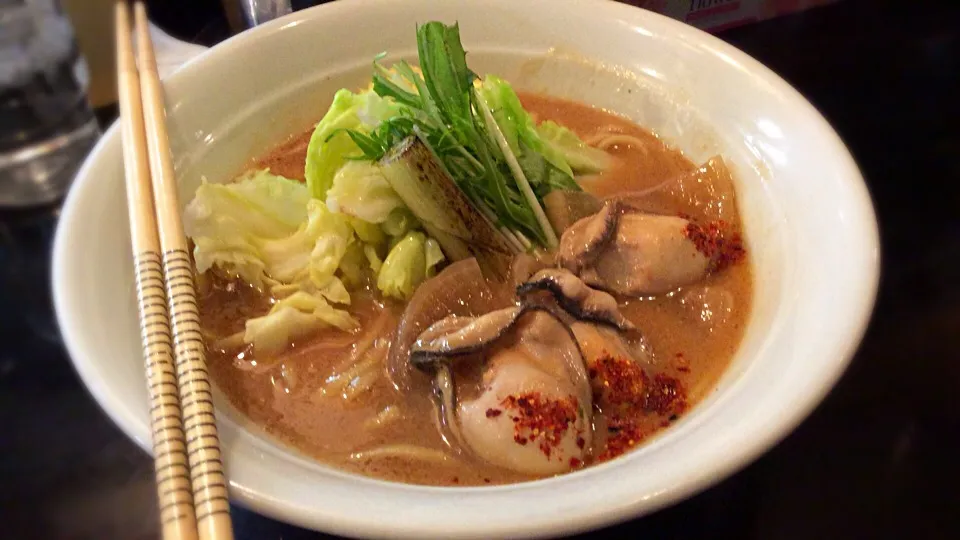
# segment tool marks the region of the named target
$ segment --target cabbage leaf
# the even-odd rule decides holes
[[[268,355],[280,352],[292,341],[321,329],[333,326],[346,331],[356,329],[360,324],[347,312],[332,306],[321,296],[298,291],[276,303],[266,315],[249,319],[245,322],[243,341],[254,346],[255,353]]]
[[[512,150],[518,157],[532,152],[539,154],[551,165],[566,176],[572,178],[573,172],[563,153],[553,146],[545,143],[541,138],[533,118],[523,107],[517,95],[509,83],[493,75],[488,75],[479,86],[478,90],[484,98]]]
[[[295,233],[302,222],[306,220],[309,195],[302,183],[263,171],[252,171],[231,184],[203,183],[197,190],[194,197],[185,209],[183,220],[185,233],[195,241],[194,255],[197,271],[201,273],[215,266],[254,285],[262,285],[262,275],[267,266],[261,248],[262,242],[281,239]]]
[[[572,178],[576,174],[600,172],[609,166],[610,156],[604,151],[587,145],[571,130],[552,121],[545,121],[537,125],[532,117],[523,107],[516,93],[508,82],[489,74],[478,86],[478,91],[490,106],[493,114],[511,149],[517,156],[528,178],[533,184],[540,179],[547,179],[559,189],[579,190]]]
[[[341,212],[360,219],[368,223],[380,224],[386,221],[392,211],[403,206],[403,202],[390,186],[375,162],[352,160],[346,162],[334,175],[332,186],[326,193],[326,204],[332,212]]]
[[[550,147],[556,152],[561,154],[572,170],[578,174],[588,174],[601,172],[609,166],[611,157],[604,151],[586,144],[571,130],[550,120],[546,120],[537,126],[537,131],[546,146]]]
[[[360,154],[360,149],[346,130],[370,131],[376,128],[381,122],[397,115],[400,107],[392,100],[382,98],[371,90],[355,93],[342,88],[335,95],[331,106],[315,128],[308,145],[305,167],[305,177],[309,192],[314,198],[325,200],[327,192],[333,184],[336,173],[346,162]]]
[[[353,238],[353,229],[345,215],[330,212],[324,203],[312,198],[307,204],[308,218],[292,235],[280,239],[256,240],[264,261],[266,273],[280,282],[293,283],[309,279],[316,287],[323,287],[332,277]]]
[[[427,237],[424,233],[417,231],[408,233],[398,242],[392,248],[383,262],[377,277],[377,287],[385,295],[400,299],[409,299],[418,286],[428,277],[433,276],[436,266],[445,258],[436,240]]]
[[[265,316],[248,319],[243,342],[254,344],[258,351],[270,354],[283,348],[293,339],[323,327],[354,328],[357,322],[345,311],[330,304],[349,305],[350,296],[342,279],[337,274],[350,247],[363,244],[354,232],[361,226],[346,214],[331,212],[322,201],[310,198],[304,184],[262,171],[245,175],[232,184],[202,184],[187,207],[184,217],[185,231],[193,240],[197,270],[202,273],[214,266],[261,288],[267,288],[278,301]],[[365,224],[374,229],[384,243],[386,237],[375,224]]]

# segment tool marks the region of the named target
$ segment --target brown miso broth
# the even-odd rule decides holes
[[[361,323],[356,334],[333,329],[294,342],[284,353],[268,358],[256,358],[251,349],[237,346],[212,347],[207,359],[215,382],[236,409],[280,442],[323,463],[351,472],[394,481],[442,486],[502,484],[537,479],[487,463],[471,455],[451,453],[438,426],[437,411],[429,392],[400,392],[386,373],[386,357],[405,305],[381,298],[373,286],[351,291],[350,311]],[[749,260],[710,273],[703,281],[667,293],[644,298],[618,299],[621,311],[641,331],[654,357],[648,369],[651,381],[670,381],[681,389],[682,411],[648,414],[637,423],[640,435],[631,448],[647,441],[711,393],[741,342],[751,306],[753,284]],[[654,135],[623,118],[583,104],[538,94],[520,93],[522,104],[538,121],[551,120],[568,127],[589,144],[603,144],[613,158],[612,166],[596,176],[577,179],[586,191],[602,198],[644,191],[683,175],[694,174],[698,166]],[[201,325],[212,336],[227,336],[242,331],[245,318],[265,314],[272,301],[248,285],[208,273],[200,282]],[[250,166],[302,181],[309,131],[290,138],[266,155],[255,158]],[[596,420],[594,445],[601,447],[617,433],[599,415]],[[369,390],[353,395],[353,384],[361,378],[371,377]],[[677,214],[685,212],[651,198],[658,212]],[[373,368],[351,371],[358,361]]]

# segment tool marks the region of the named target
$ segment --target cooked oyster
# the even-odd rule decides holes
[[[576,274],[589,285],[623,296],[638,296],[663,293],[700,281],[707,275],[711,261],[687,235],[692,222],[679,217],[627,211],[623,213],[616,202],[608,202],[598,214],[578,221],[562,235],[559,250],[559,264]]]
[[[592,438],[592,395],[586,367],[578,345],[570,329],[557,315],[541,307],[524,306],[499,310],[480,317],[452,317],[439,321],[425,331],[411,349],[411,361],[422,369],[434,369],[444,424],[459,444],[490,463],[526,474],[555,474],[579,467],[589,455]],[[482,380],[475,382],[477,396],[469,399],[458,399],[459,381],[454,381],[453,361],[483,361]]]
[[[559,305],[576,319],[610,324],[621,330],[632,330],[635,326],[620,311],[615,298],[608,293],[589,287],[578,277],[567,270],[558,268],[549,268],[538,272],[517,288],[517,295],[525,302],[538,292],[549,292]]]

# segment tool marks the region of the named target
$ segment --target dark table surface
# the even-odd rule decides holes
[[[883,254],[881,288],[874,317],[862,345],[848,372],[814,414],[783,442],[741,472],[697,496],[650,516],[595,533],[596,537],[641,536],[652,538],[952,538],[960,536],[960,241],[960,1],[844,0],[834,5],[721,33],[721,37],[756,57],[792,83],[819,108],[846,141],[864,171],[880,220]],[[49,310],[49,248],[56,212],[6,212],[1,212],[0,365],[0,538],[148,539],[157,537],[152,461],[113,426],[79,382],[56,337],[56,325]],[[323,537],[235,508],[233,514],[238,539],[286,540]],[[202,41],[217,41],[226,27],[220,19],[181,27]]]

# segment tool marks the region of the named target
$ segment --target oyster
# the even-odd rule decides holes
[[[625,211],[614,201],[608,201],[600,212],[593,216],[582,219],[569,228],[561,237],[558,258],[561,266],[578,275],[588,285],[623,296],[639,296],[664,293],[702,280],[709,272],[711,261],[688,235],[692,222],[681,217]]]
[[[558,474],[578,467],[589,457],[592,440],[592,393],[586,367],[576,339],[565,322],[550,310],[536,306],[524,306],[498,310],[479,317],[449,317],[434,324],[423,333],[411,349],[410,360],[420,369],[433,370],[441,407],[441,419],[456,443],[490,463],[525,474]],[[457,368],[464,362],[482,362],[482,374],[479,381],[456,381]],[[467,387],[474,395],[460,399],[458,388]]]
[[[535,293],[546,292],[553,296],[558,305],[577,320],[597,322],[610,324],[621,330],[631,330],[636,327],[620,312],[616,299],[608,293],[590,287],[578,277],[566,269],[550,268],[539,271],[517,288],[517,295],[524,301],[529,301]]]

